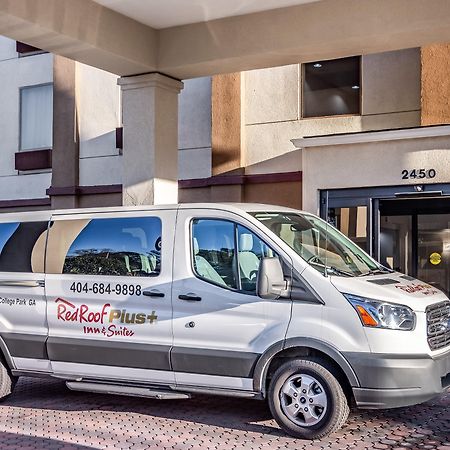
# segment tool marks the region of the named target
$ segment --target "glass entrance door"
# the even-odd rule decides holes
[[[417,225],[418,229],[417,238],[417,277],[441,289],[448,294],[450,293],[450,213],[445,214],[423,215],[417,215]]]
[[[423,199],[409,200],[380,200],[379,240],[379,262],[398,271],[418,278],[442,290],[448,295],[450,294],[450,204],[449,200]]]

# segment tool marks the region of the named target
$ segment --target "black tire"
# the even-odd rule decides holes
[[[349,407],[347,399],[341,386],[333,374],[333,370],[325,361],[318,358],[310,358],[289,361],[279,367],[273,376],[269,387],[268,400],[272,415],[281,428],[291,436],[303,439],[319,439],[340,429],[348,419]],[[319,410],[317,423],[306,425],[299,424],[303,418],[300,401],[294,405],[301,413],[299,420],[295,423],[283,410],[283,401],[285,405],[287,400],[282,400],[283,395],[282,390],[284,384],[297,375],[302,375],[311,377],[319,382],[321,387],[316,384],[312,385],[321,393],[325,392],[327,404],[325,408],[314,409],[314,413]],[[303,396],[306,403],[302,406],[307,407],[309,401]]]
[[[13,391],[18,378],[12,376],[10,372],[2,360],[0,358],[0,401],[8,397]]]

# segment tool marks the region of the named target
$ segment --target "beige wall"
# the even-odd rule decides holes
[[[422,125],[446,124],[450,123],[450,44],[439,44],[422,47]]]
[[[363,56],[361,65],[362,71],[362,115],[301,119],[302,91],[302,73],[300,64],[245,72],[243,74],[242,111],[243,123],[242,162],[244,167],[252,166],[252,173],[258,173],[259,166],[263,172],[268,162],[296,150],[290,143],[291,139],[307,136],[420,126],[420,50],[416,48]],[[278,167],[278,171],[301,170],[301,159],[299,154],[297,158],[286,158],[284,167]]]
[[[375,142],[366,142],[351,144],[326,145],[318,147],[303,148],[303,208],[314,213],[318,213],[319,203],[319,190],[340,188],[426,184],[431,183],[448,183],[450,179],[450,129],[449,135],[423,138],[406,139]],[[436,178],[419,180],[415,179],[402,180],[402,170],[422,169],[436,169]]]

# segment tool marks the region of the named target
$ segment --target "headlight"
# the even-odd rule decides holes
[[[398,330],[412,330],[415,325],[416,316],[412,309],[406,306],[366,298],[350,294],[343,294],[357,311],[363,325],[368,327]]]

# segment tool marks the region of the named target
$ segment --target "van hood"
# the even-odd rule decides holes
[[[405,305],[418,312],[423,311],[430,305],[448,300],[447,296],[439,289],[426,283],[409,276],[397,272],[385,274],[356,277],[344,277],[331,275],[331,282],[338,291],[372,299]]]

